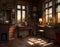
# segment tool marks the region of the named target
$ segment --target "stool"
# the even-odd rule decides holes
[[[38,31],[41,35],[41,37],[44,37],[44,30],[38,30]]]

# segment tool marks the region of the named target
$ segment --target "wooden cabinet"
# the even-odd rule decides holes
[[[9,40],[15,39],[14,38],[14,32],[15,26],[13,25],[11,25],[8,32],[9,32]]]
[[[0,42],[6,42],[6,41],[14,39],[14,32],[15,26],[13,25],[1,24],[0,25]]]

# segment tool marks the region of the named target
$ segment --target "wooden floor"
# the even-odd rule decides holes
[[[2,43],[0,43],[0,47],[60,47],[60,46],[56,44],[55,45],[53,41],[47,39],[41,38],[32,37],[29,37],[25,38],[18,38],[20,39],[16,38],[15,39],[8,42]]]

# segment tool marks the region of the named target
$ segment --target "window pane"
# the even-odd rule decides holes
[[[25,20],[25,11],[22,11],[22,22],[26,21]]]
[[[25,6],[22,6],[22,9],[25,9]]]
[[[49,8],[49,14],[53,13],[52,12],[52,8]]]
[[[46,15],[46,23],[48,23],[48,15]]]
[[[46,9],[46,14],[48,14],[48,9]]]
[[[57,12],[60,12],[60,5],[58,5],[57,10]]]
[[[57,0],[58,3],[60,3],[60,0]]]
[[[53,19],[52,21],[52,14],[50,14],[49,17],[49,23],[52,23]]]
[[[58,23],[60,23],[60,13],[58,13]]]
[[[48,7],[48,3],[46,3],[45,6],[46,9]]]
[[[17,9],[21,9],[21,5],[17,5]]]
[[[49,2],[49,7],[52,6],[52,2],[53,1]]]
[[[17,21],[20,22],[21,20],[21,11],[19,10],[17,10]]]
[[[49,18],[52,18],[52,14],[51,15],[50,13]]]

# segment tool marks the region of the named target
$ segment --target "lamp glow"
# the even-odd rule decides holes
[[[42,23],[42,18],[39,18],[39,21],[41,25]]]

